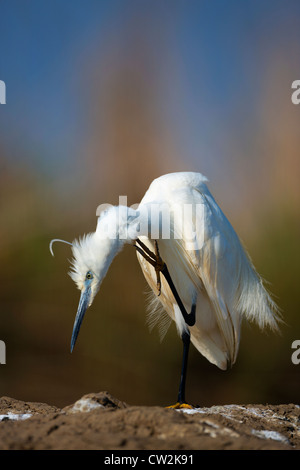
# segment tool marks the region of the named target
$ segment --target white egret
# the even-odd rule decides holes
[[[224,370],[236,361],[239,345],[242,319],[254,321],[263,329],[268,326],[275,331],[278,327],[279,313],[276,305],[271,298],[231,225],[219,207],[205,184],[207,180],[201,173],[188,172],[166,174],[154,180],[136,210],[122,206],[113,206],[99,215],[96,231],[72,243],[73,260],[70,275],[81,291],[81,295],[72,333],[71,352],[74,347],[86,309],[91,305],[113,259],[126,243],[134,244],[142,271],[155,297],[154,307],[159,304],[168,315],[169,321],[164,323],[164,332],[173,319],[183,342],[183,357],[177,407],[186,407],[185,386],[189,346],[191,341],[198,351],[212,363]],[[162,313],[154,308],[152,314],[152,324],[164,318]],[[165,221],[169,221],[169,233],[163,233]],[[52,253],[52,244],[56,239],[49,244]]]

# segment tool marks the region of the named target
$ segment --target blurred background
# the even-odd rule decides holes
[[[167,172],[182,171],[199,171],[208,177],[210,189],[247,248],[260,274],[269,281],[268,286],[283,313],[284,323],[280,335],[261,333],[255,325],[243,325],[240,352],[235,366],[224,373],[191,348],[187,382],[187,401],[204,406],[235,403],[299,403],[300,367],[291,363],[292,342],[300,337],[299,292],[299,231],[300,107],[291,103],[292,82],[300,78],[300,4],[298,0],[205,1],[197,0],[26,0],[0,0],[0,79],[6,83],[6,105],[0,105],[0,338],[6,343],[6,365],[0,365],[0,396],[65,406],[87,393],[107,390],[119,399],[135,405],[168,405],[176,401],[180,374],[182,347],[174,323],[161,344],[157,329],[149,333],[146,323],[147,287],[132,248],[127,246],[115,260],[92,307],[87,311],[74,352],[70,355],[70,339],[80,293],[68,275],[71,253],[68,245],[56,244],[54,259],[48,249],[51,238],[70,240],[96,229],[96,207],[103,203],[117,204],[119,195],[127,195],[129,205],[139,202],[153,179]]]

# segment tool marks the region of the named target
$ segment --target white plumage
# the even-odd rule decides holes
[[[191,310],[193,295],[197,295],[196,322],[190,329],[192,343],[208,360],[222,369],[235,362],[239,345],[241,321],[243,318],[256,321],[261,328],[268,326],[272,329],[277,329],[278,309],[263,285],[262,281],[241,244],[233,228],[219,207],[205,184],[207,179],[199,173],[184,172],[165,175],[153,181],[139,206],[158,202],[168,204],[172,213],[172,207],[178,208],[178,200],[194,205],[203,203],[204,209],[204,222],[198,221],[198,226],[205,231],[201,236],[203,242],[199,248],[194,250],[186,249],[184,239],[159,240],[160,255],[167,265],[174,283],[187,311]],[[167,282],[162,278],[162,288],[159,300],[170,317],[175,320],[174,300]],[[147,281],[155,294],[157,290],[155,273],[151,265],[138,253],[138,258]],[[146,237],[142,237],[142,241],[154,252],[154,242]],[[174,214],[174,232],[177,225],[182,226],[175,209]],[[177,326],[181,332],[184,325],[177,321]]]
[[[195,323],[189,326],[179,305],[176,301],[167,278],[161,274],[161,289],[158,297],[158,273],[142,250],[137,251],[137,257],[144,275],[155,297],[150,303],[149,322],[151,326],[158,322],[162,323],[161,336],[165,334],[170,323],[173,319],[186,347],[179,397],[180,403],[184,398],[185,376],[189,339],[197,350],[211,362],[223,370],[236,361],[239,345],[241,323],[243,319],[254,321],[262,328],[269,327],[275,331],[279,318],[278,309],[268,293],[233,228],[217,204],[206,185],[207,179],[199,173],[182,172],[164,175],[153,181],[136,211],[122,206],[112,207],[100,215],[96,231],[72,243],[73,258],[71,275],[81,292],[80,302],[74,324],[71,346],[71,351],[74,346],[85,311],[90,306],[113,259],[126,243],[141,242],[155,254],[157,240],[160,257],[166,265],[172,281],[185,309],[187,314],[192,311],[192,306],[195,305]],[[167,237],[164,233],[164,220],[169,220],[170,233]],[[189,217],[184,217],[183,207],[189,209]],[[171,321],[167,320],[159,305],[164,309]]]

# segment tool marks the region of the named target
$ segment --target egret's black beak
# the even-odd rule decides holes
[[[71,341],[71,354],[75,345],[80,328],[86,311],[89,305],[90,298],[91,294],[91,287],[85,287],[87,288],[83,291],[82,291],[79,303],[77,312],[74,323]]]

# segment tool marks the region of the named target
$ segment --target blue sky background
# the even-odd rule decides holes
[[[129,0],[95,1],[29,1],[3,0],[1,4],[0,29],[0,73],[7,86],[7,106],[1,108],[0,119],[2,145],[7,145],[11,158],[26,159],[35,166],[54,171],[71,160],[88,132],[86,92],[91,62],[106,60],[111,42],[116,42],[122,48],[122,36],[130,21],[140,17],[144,23],[154,59],[158,65],[156,73],[160,82],[159,101],[166,118],[170,120],[175,141],[186,159],[194,161],[199,157],[199,150],[203,149],[216,164],[221,160],[217,158],[218,152],[224,152],[222,136],[239,131],[243,118],[250,127],[256,118],[262,75],[274,53],[274,48],[288,58],[296,76],[299,64],[300,16],[300,4],[296,1],[224,1],[220,0],[206,1],[133,1]],[[29,149],[27,155],[21,154],[20,147]]]

